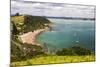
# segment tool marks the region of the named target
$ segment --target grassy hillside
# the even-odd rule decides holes
[[[13,21],[16,25],[22,23],[23,25],[24,21],[24,16],[13,16],[11,17],[11,21]]]

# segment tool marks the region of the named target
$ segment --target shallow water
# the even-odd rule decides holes
[[[71,47],[75,45],[79,45],[83,47],[89,48],[94,50],[95,48],[95,22],[92,20],[79,20],[63,19],[58,19],[48,18],[53,24],[51,25],[52,29],[52,31],[47,31],[40,34],[37,38],[38,42],[42,43],[43,44],[45,43],[46,44],[48,48],[55,48],[53,49],[57,48],[55,49],[63,48],[67,48]]]

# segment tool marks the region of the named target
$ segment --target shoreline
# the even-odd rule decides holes
[[[24,43],[35,45],[41,46],[42,45],[38,43],[36,39],[37,39],[37,36],[41,33],[49,30],[49,27],[45,27],[44,29],[38,29],[32,32],[33,31],[25,33],[19,36],[23,44]]]

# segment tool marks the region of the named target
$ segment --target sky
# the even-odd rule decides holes
[[[59,17],[73,17],[88,18],[94,18],[95,16],[95,6],[91,6],[79,5],[75,5],[63,3],[55,3],[41,2],[32,1],[24,0],[11,0],[11,14],[16,14],[17,13],[31,15],[40,16],[44,16]]]

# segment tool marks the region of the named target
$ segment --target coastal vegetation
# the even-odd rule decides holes
[[[16,31],[15,33],[18,33],[18,31],[20,35],[21,34],[32,31],[39,29],[44,29],[45,27],[49,27],[48,23],[49,25],[51,22],[44,17],[37,16],[25,15],[20,15],[16,16],[17,15],[11,17],[11,24],[15,27],[13,28],[14,30],[13,31],[17,30]],[[16,26],[16,29],[15,28]]]
[[[65,48],[61,50],[57,51],[58,52],[55,54],[59,55],[79,55],[77,56],[86,55],[91,55],[92,54],[92,50],[86,49],[88,48],[83,48],[83,47],[76,45],[78,46],[74,46],[70,48]]]
[[[19,15],[19,13],[15,14],[17,15],[11,16],[11,34],[12,32],[11,37],[11,66],[16,66],[29,65],[44,64],[62,63],[67,63],[78,62],[82,62],[87,61],[87,62],[91,61],[95,61],[95,55],[94,51],[88,48],[85,48],[81,46],[77,45],[78,46],[73,46],[69,48],[56,49],[58,50],[54,51],[53,51],[54,53],[53,54],[49,52],[48,47],[47,48],[46,44],[42,44],[36,43],[35,44],[31,43],[26,43],[28,42],[23,43],[23,41],[20,36],[23,35],[27,38],[30,35],[27,35],[27,33],[32,32],[32,35],[36,35],[32,38],[35,38],[37,36],[36,32],[38,31],[38,33],[43,32],[46,27],[49,28],[51,27],[49,25],[53,22],[49,21],[46,17],[35,16],[27,15]],[[39,32],[38,30],[44,30]]]
[[[56,63],[54,64],[63,63],[71,63],[82,62],[86,62],[95,61],[94,55],[78,56],[69,56],[71,55],[65,56],[51,55],[47,56],[38,56],[34,58],[34,57],[30,59],[28,59],[24,61],[22,60],[23,61],[12,62],[12,64],[10,65],[15,66],[24,66],[27,65],[25,66],[31,65],[44,64],[52,64]]]
[[[44,52],[43,51],[43,47],[39,45],[35,44],[33,44],[23,43],[20,37],[20,35],[25,34],[23,33],[28,33],[28,32],[37,30],[38,29],[44,29],[44,28],[49,26],[44,24],[48,24],[51,23],[51,22],[43,17],[35,16],[24,15],[26,16],[22,15],[19,15],[18,12],[15,16],[11,16],[11,29],[12,27],[11,31],[12,35],[11,33],[11,62],[14,61],[23,60],[24,58],[27,59],[24,57],[30,58],[39,54],[43,54]]]

